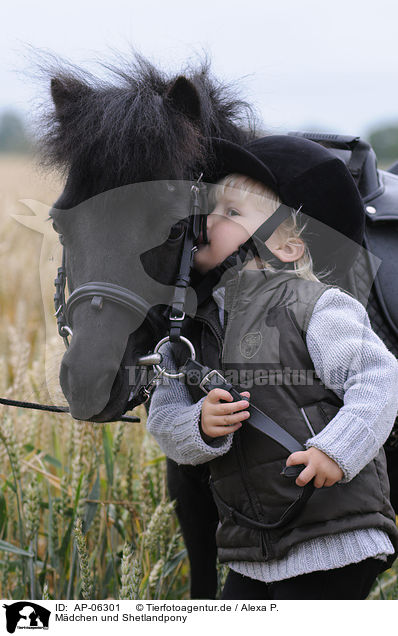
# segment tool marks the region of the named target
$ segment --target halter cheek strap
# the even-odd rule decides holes
[[[253,234],[249,239],[239,247],[239,249],[221,263],[220,267],[223,267],[225,262],[231,260],[238,265],[238,259],[243,263],[249,251],[263,259],[271,261],[277,260],[281,263],[280,259],[269,250],[265,243],[272,235],[279,226],[286,220],[290,218],[293,210],[291,207],[281,204],[277,209]]]

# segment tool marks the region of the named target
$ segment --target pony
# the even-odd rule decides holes
[[[66,179],[65,188],[49,214],[65,248],[65,268],[70,292],[93,281],[120,286],[146,301],[144,309],[131,311],[121,304],[104,302],[97,296],[90,301],[83,295],[73,309],[73,337],[61,363],[60,382],[73,416],[78,419],[102,422],[115,420],[127,410],[141,382],[136,372],[138,359],[150,351],[167,332],[166,310],[171,301],[183,243],[183,227],[189,212],[189,186],[202,172],[211,173],[211,138],[221,137],[241,145],[256,137],[257,120],[250,106],[235,95],[233,87],[220,83],[211,76],[209,62],[175,75],[166,75],[138,54],[134,60],[120,67],[106,66],[111,73],[110,79],[99,79],[79,68],[60,64],[46,70],[51,86],[52,106],[45,114],[40,146],[44,164],[62,169]],[[207,485],[207,467],[180,466],[167,459],[169,495],[178,502],[176,509],[190,560],[192,598],[215,598],[217,585],[215,531],[219,516]],[[366,262],[354,281],[347,281],[347,289],[354,292],[370,271]],[[378,334],[385,323],[377,307],[371,323]],[[396,447],[390,453],[389,471],[396,481]],[[364,191],[364,176],[357,182],[365,202],[373,202],[372,195]],[[195,307],[191,297],[189,314],[195,316]],[[398,494],[394,491],[394,505],[398,507]],[[325,144],[326,139],[313,139]]]
[[[39,147],[44,165],[60,168],[65,176],[65,187],[49,214],[64,246],[66,275],[70,294],[78,287],[94,280],[118,285],[144,299],[151,312],[146,317],[116,303],[95,303],[83,298],[73,309],[73,336],[61,363],[60,383],[74,418],[99,422],[112,421],[125,412],[139,379],[131,372],[140,357],[153,349],[157,341],[167,333],[164,309],[170,299],[181,253],[181,224],[187,216],[188,185],[206,170],[211,152],[210,137],[220,137],[243,144],[255,136],[257,123],[253,110],[246,102],[236,97],[236,88],[213,79],[208,61],[175,75],[167,75],[138,54],[133,61],[118,68],[108,66],[111,75],[104,81],[78,68],[59,63],[44,70],[50,82],[52,105],[44,114]],[[191,570],[191,597],[196,598],[213,598],[217,586],[215,533],[217,512],[202,469],[175,466],[168,459],[168,485],[171,498],[177,499],[177,513],[187,547]]]

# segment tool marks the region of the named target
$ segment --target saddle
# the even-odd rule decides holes
[[[345,162],[356,183],[362,197],[366,213],[365,231],[363,244],[366,249],[361,251],[353,267],[342,282],[342,286],[362,303],[367,310],[372,327],[391,352],[398,358],[398,161],[387,170],[378,169],[376,156],[370,145],[357,137],[330,134],[298,132],[291,132],[290,135],[301,136],[323,145]],[[398,416],[393,430],[386,444],[398,450]],[[371,255],[376,256],[381,262],[378,269]]]

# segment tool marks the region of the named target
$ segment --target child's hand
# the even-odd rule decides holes
[[[302,470],[295,483],[299,486],[305,486],[315,476],[314,485],[316,488],[329,487],[342,479],[344,475],[342,471],[335,461],[323,452],[314,447],[310,447],[308,450],[295,452],[289,456],[286,462],[286,466],[305,464],[306,468]]]
[[[226,435],[235,431],[242,426],[242,420],[249,418],[249,411],[242,411],[249,406],[248,402],[244,400],[237,402],[233,402],[233,398],[228,391],[217,388],[209,392],[203,402],[201,413],[201,425],[203,433],[209,437],[214,438]],[[251,394],[244,391],[241,395],[248,398]],[[222,403],[221,400],[224,400],[229,403]]]

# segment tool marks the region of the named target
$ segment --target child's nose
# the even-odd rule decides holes
[[[208,215],[207,220],[207,229],[211,229],[220,217],[220,215],[216,213],[214,211]]]
[[[211,214],[209,214],[207,218],[207,232],[211,231],[211,229],[213,225],[213,215]]]

